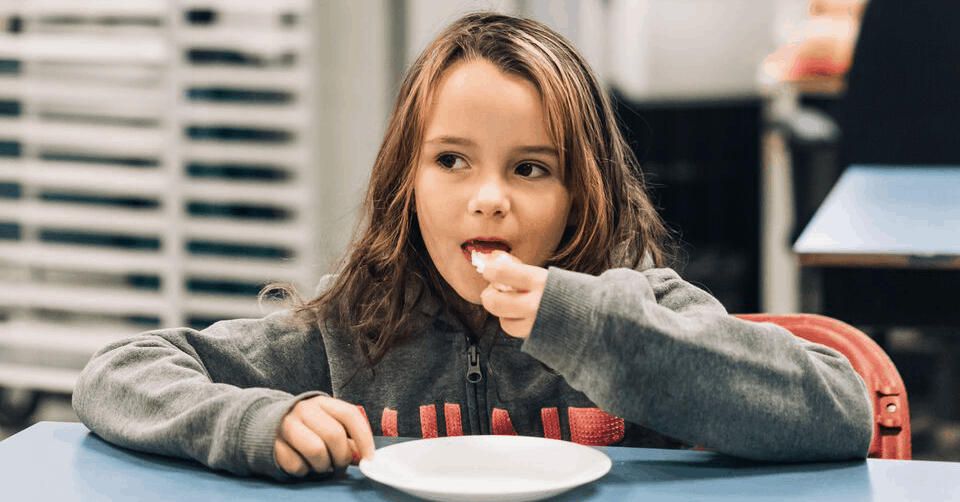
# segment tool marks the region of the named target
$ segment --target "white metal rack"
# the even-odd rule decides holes
[[[70,393],[79,369],[96,349],[116,338],[155,327],[204,326],[218,319],[264,315],[255,297],[261,285],[278,280],[306,287],[317,279],[318,259],[317,147],[311,142],[318,84],[314,30],[315,3],[308,0],[239,1],[139,0],[113,1],[33,0],[0,2],[0,16],[6,16],[0,46],[0,386]]]

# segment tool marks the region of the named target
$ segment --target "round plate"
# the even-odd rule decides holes
[[[360,471],[369,478],[402,491],[428,500],[447,501],[526,501],[537,500],[558,494],[602,477],[612,468],[612,462],[608,456],[593,448],[565,441],[532,437],[480,435],[417,440],[390,445],[377,450],[372,461],[362,460],[359,465]]]

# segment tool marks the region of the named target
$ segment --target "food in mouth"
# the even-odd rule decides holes
[[[500,250],[509,253],[512,247],[504,241],[497,239],[472,239],[463,243],[461,246],[465,254],[477,271],[482,274],[486,264],[486,261],[490,254],[497,250]]]
[[[490,258],[490,254],[481,252],[475,248],[470,251],[471,261],[472,265],[474,266],[479,274],[483,274],[488,261]],[[503,284],[497,283],[492,283],[492,286],[496,289],[503,292],[512,291],[512,288]],[[502,259],[506,258],[506,255],[501,255],[496,259]]]
[[[472,265],[476,268],[477,272],[481,274],[484,272],[486,264],[486,257],[479,251],[474,248],[471,252],[471,261]]]

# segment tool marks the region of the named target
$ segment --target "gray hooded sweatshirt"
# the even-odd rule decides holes
[[[743,458],[776,461],[840,460],[866,457],[872,435],[872,406],[863,380],[838,351],[800,339],[777,325],[740,320],[729,315],[718,301],[668,269],[614,269],[597,276],[550,268],[534,327],[526,340],[509,337],[492,317],[476,339],[448,313],[425,315],[417,336],[388,353],[373,371],[366,367],[351,333],[338,332],[325,323],[302,323],[288,310],[261,318],[223,321],[202,330],[164,329],[115,342],[97,352],[81,374],[73,395],[73,405],[83,423],[107,441],[137,450],[194,459],[210,467],[240,474],[289,479],[274,460],[273,445],[282,417],[301,399],[324,394],[361,406],[375,435],[410,437],[485,434],[515,434],[556,438],[592,445],[664,447],[700,446]],[[442,312],[428,302],[421,312]]]

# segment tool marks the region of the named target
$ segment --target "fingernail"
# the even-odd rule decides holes
[[[362,455],[358,452],[354,452],[352,455],[352,463],[354,464],[358,464],[362,458]]]

